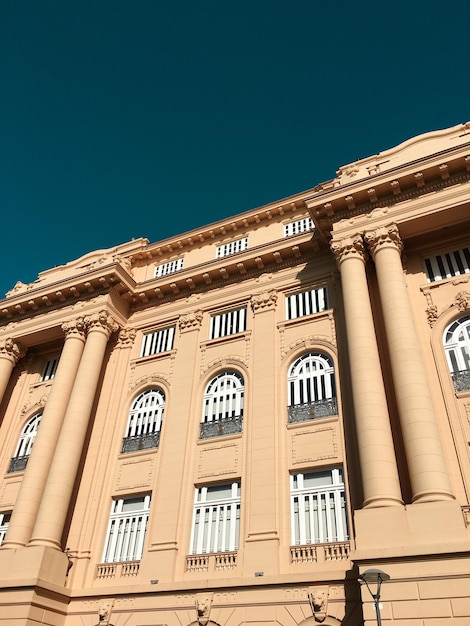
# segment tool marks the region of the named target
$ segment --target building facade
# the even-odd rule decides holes
[[[374,602],[358,576],[375,567],[391,576],[381,589],[381,622],[398,626],[469,625],[470,617],[470,123],[416,137],[392,149],[341,168],[334,179],[279,202],[152,244],[143,239],[91,253],[67,265],[42,272],[33,284],[18,283],[0,303],[0,624],[65,626],[308,625],[314,624],[354,626],[376,623]]]

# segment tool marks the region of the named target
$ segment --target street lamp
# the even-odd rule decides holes
[[[382,582],[386,582],[390,579],[389,575],[381,570],[376,568],[372,568],[364,571],[359,577],[365,584],[370,594],[373,599],[376,613],[377,626],[382,626],[379,603],[380,599],[380,594]],[[376,591],[374,594],[368,583],[376,584]]]

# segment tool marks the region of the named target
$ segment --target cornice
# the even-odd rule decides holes
[[[470,181],[470,141],[462,145],[390,169],[381,173],[372,174],[367,178],[336,186],[334,189],[318,193],[304,200],[310,213],[316,228],[326,239],[330,238],[333,225],[341,220],[348,219],[372,212],[374,209],[387,207]]]

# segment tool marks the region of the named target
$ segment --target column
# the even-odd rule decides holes
[[[85,325],[82,317],[77,320],[63,324],[62,328],[66,336],[58,367],[44,411],[40,426],[28,462],[12,515],[5,540],[2,545],[2,549],[9,548],[15,548],[26,545],[30,539],[36,517],[41,501],[65,413],[75,379],[82,354],[85,340]]]
[[[341,274],[341,278],[346,325],[356,426],[363,483],[364,501],[363,506],[367,508],[402,505],[402,500],[394,447],[380,362],[365,270],[365,252],[361,236],[331,242],[331,247],[336,257]]]
[[[59,437],[33,531],[31,540],[28,545],[41,545],[61,549],[60,543],[81,456],[108,340],[112,332],[118,329],[117,324],[105,310],[84,319],[88,330],[84,348]]]
[[[18,342],[10,338],[0,340],[0,402],[2,401],[6,388],[10,379],[11,374],[14,367],[18,361],[26,352]]]
[[[277,292],[273,289],[251,297],[251,307],[253,312],[252,359],[251,396],[252,400],[250,413],[244,421],[250,443],[249,450],[249,470],[242,485],[242,502],[246,502],[248,509],[244,514],[247,521],[246,540],[243,562],[245,575],[251,575],[260,568],[266,575],[278,573],[279,569],[279,479],[276,458],[276,450],[278,446],[278,428],[279,408],[277,404],[278,389],[275,382],[278,378],[278,354],[276,316]],[[249,409],[247,400],[245,406]]]
[[[450,481],[440,440],[438,426],[432,402],[422,355],[410,305],[401,260],[402,244],[397,226],[393,224],[365,233],[365,238],[375,262],[381,299],[395,391],[411,483],[413,498],[413,502],[421,502],[453,499]]]

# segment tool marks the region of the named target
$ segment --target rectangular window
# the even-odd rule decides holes
[[[286,319],[289,320],[327,310],[328,308],[327,287],[321,287],[319,288],[313,289],[286,296]]]
[[[175,326],[167,328],[152,332],[153,333],[144,334],[141,352],[141,357],[144,357],[168,351],[173,348],[175,330]]]
[[[210,322],[210,339],[215,339],[226,336],[246,331],[246,307],[241,308],[215,315],[212,316]]]
[[[291,486],[291,519],[292,545],[300,545],[348,541],[348,534],[345,490],[342,468],[334,468],[311,472],[294,474],[290,476]]]
[[[56,373],[59,361],[59,358],[55,358],[47,361],[44,368],[41,378],[41,382],[50,380],[54,378]]]
[[[113,500],[103,556],[103,562],[135,561],[141,560],[150,507],[150,495],[129,498]]]
[[[284,237],[288,237],[312,230],[314,229],[314,225],[312,219],[308,217],[301,219],[284,225]]]
[[[160,277],[180,271],[183,267],[183,258],[179,258],[169,262],[156,266],[155,269],[154,277]]]
[[[11,512],[3,512],[5,513],[0,513],[0,545],[3,543],[9,524],[11,516]]]
[[[429,283],[467,273],[470,273],[470,248],[466,247],[461,249],[433,256],[425,259],[426,274]]]
[[[195,501],[192,526],[191,549],[191,554],[199,554],[234,551],[238,549],[240,528],[240,482],[234,482],[196,488],[195,493]]]
[[[240,252],[246,250],[248,246],[248,238],[246,237],[241,239],[233,241],[217,247],[216,254],[216,258],[220,258]]]

